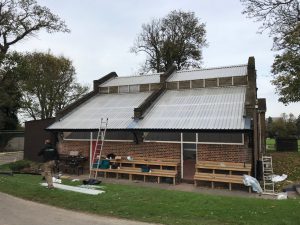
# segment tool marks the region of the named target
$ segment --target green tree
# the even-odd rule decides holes
[[[268,117],[266,124],[266,127],[267,137],[272,138],[274,138],[275,134],[276,133],[273,133],[272,129],[273,119],[272,117]]]
[[[297,120],[293,114],[286,115],[288,114],[284,113],[278,118],[274,118],[274,119],[270,117],[268,118],[267,123],[268,137],[272,138],[277,137],[285,137],[296,136],[297,134]],[[299,117],[298,120],[300,120]]]
[[[300,138],[300,113],[296,121],[297,133],[298,138]]]
[[[69,104],[77,100],[89,91],[87,86],[83,86],[76,82],[75,75],[75,69],[72,65],[72,62],[68,59],[62,56],[57,57],[49,53],[41,53],[35,52],[33,53],[28,53],[23,55],[18,66],[18,73],[23,77],[21,82],[22,96],[21,102],[22,104],[22,112],[25,113],[25,116],[30,117],[35,120],[38,119],[42,119],[54,117],[56,113]]]
[[[49,33],[58,32],[69,32],[69,30],[63,21],[56,15],[50,12],[49,8],[38,5],[35,0],[0,0],[0,66],[1,70],[0,81],[0,129],[15,129],[18,123],[17,116],[17,112],[20,105],[19,101],[21,94],[18,87],[18,78],[7,65],[8,61],[12,61],[11,56],[7,56],[9,48],[24,39],[36,35],[39,31],[44,30]]]
[[[0,65],[0,130],[15,130],[18,126],[18,119],[17,114],[20,104],[21,93],[19,89],[18,82],[19,81],[18,77],[14,75],[15,73],[16,65],[15,61],[18,56],[17,54],[8,54],[2,61]],[[12,135],[6,134],[0,134],[0,152],[4,146],[5,147],[7,143],[10,139]]]
[[[300,23],[297,28],[297,32],[293,32],[290,36],[289,34],[282,42],[284,45],[287,41],[286,48],[282,53],[275,56],[275,60],[272,67],[272,71],[274,78],[272,82],[276,87],[276,91],[280,96],[279,100],[285,104],[292,102],[296,102],[300,101]]]
[[[20,106],[20,101],[21,95],[20,90],[18,85],[19,77],[15,75],[16,65],[16,61],[19,55],[15,54],[10,54],[6,55],[5,59],[3,59],[0,65],[0,130],[13,130],[17,128],[18,122],[17,113]]]
[[[179,10],[171,11],[166,17],[159,19],[153,19],[150,23],[142,25],[142,30],[131,49],[132,52],[137,53],[142,52],[146,53],[147,57],[144,68],[144,70],[152,70],[158,72],[166,71],[173,63],[177,66],[177,69],[182,69],[192,67],[200,67],[202,56],[202,48],[207,45],[206,40],[206,35],[205,24],[199,22],[200,21],[193,12],[186,12]]]
[[[296,120],[295,116],[291,113],[290,112],[288,119],[286,121],[286,125],[287,135],[290,136],[296,136],[297,132]]]
[[[300,101],[300,90],[299,86],[300,82],[300,18],[300,4],[299,0],[241,0],[245,7],[244,13],[250,17],[262,22],[261,31],[268,30],[270,35],[273,39],[274,45],[272,49],[281,53],[276,55],[272,70],[273,76],[272,82],[276,87],[276,91],[280,96],[279,100],[285,104],[287,104]]]

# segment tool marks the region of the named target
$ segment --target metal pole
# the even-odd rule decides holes
[[[181,179],[183,179],[183,135],[181,132]]]

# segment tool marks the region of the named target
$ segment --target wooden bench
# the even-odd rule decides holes
[[[108,173],[112,173],[116,174],[116,178],[118,179],[119,178],[119,174],[127,174],[129,175],[129,179],[132,180],[132,176],[135,175],[140,175],[144,177],[144,182],[146,181],[146,177],[157,177],[157,182],[160,183],[162,177],[172,178],[173,179],[173,183],[175,186],[176,182],[176,178],[178,174],[179,161],[170,161],[158,159],[153,159],[147,160],[143,159],[129,160],[125,159],[117,160],[114,159],[109,161],[112,163],[116,163],[120,166],[116,169],[109,168],[107,169],[93,169],[93,171],[103,172],[104,173],[104,177],[106,178]],[[141,168],[142,166],[143,165],[148,166],[151,170],[148,172],[142,172]]]
[[[214,188],[214,182],[218,182],[227,183],[229,184],[229,190],[233,189],[232,188],[232,184],[243,184],[243,174],[245,174],[250,175],[251,171],[251,164],[245,163],[222,162],[206,161],[199,161],[196,165],[196,171],[194,177],[194,182],[196,187],[197,185],[197,181],[207,181],[211,182],[211,187]],[[249,191],[251,190],[249,187]]]
[[[180,162],[178,161],[173,160],[171,161],[160,159],[147,159],[149,160],[142,159],[128,160],[126,159],[118,160],[112,159],[114,160],[110,160],[110,162],[115,163],[119,163],[121,168],[124,165],[131,165],[132,167],[141,166],[139,165],[156,166],[160,166],[161,171],[163,168],[164,167],[173,167],[174,170],[177,170],[179,165],[180,165]]]

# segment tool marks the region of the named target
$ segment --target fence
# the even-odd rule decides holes
[[[24,132],[22,131],[10,131],[4,130],[6,131],[0,131],[0,165],[7,163],[16,161],[21,160],[24,158]]]
[[[23,151],[24,149],[24,131],[0,131],[0,152],[8,152]]]
[[[267,151],[276,151],[276,144],[275,139],[267,138],[266,141],[266,147]],[[298,150],[300,153],[300,139],[298,139]]]

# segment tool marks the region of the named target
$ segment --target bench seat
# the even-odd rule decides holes
[[[173,178],[173,182],[174,186],[176,183],[177,171],[175,170],[155,169],[151,169],[151,172],[143,172],[142,173],[141,168],[131,167],[121,167],[117,169],[93,169],[93,171],[101,172],[105,173],[104,174],[105,179],[107,177],[107,173],[112,173],[116,174],[116,178],[120,177],[119,176],[119,174],[127,174],[129,175],[129,179],[132,180],[132,175],[140,175],[144,176],[144,181],[146,181],[146,176],[150,177],[150,176],[158,178],[158,183],[160,183],[161,179],[159,178],[163,177]]]
[[[196,171],[194,177],[194,182],[196,187],[197,185],[197,181],[206,181],[211,182],[212,188],[214,188],[214,182],[218,182],[227,183],[229,184],[229,188],[231,191],[231,184],[243,184],[243,175],[241,174],[245,174],[250,175],[251,171],[251,164],[247,163],[222,162],[208,161],[199,161],[196,165]],[[209,171],[203,171],[203,169],[207,170]],[[238,173],[240,174],[233,174],[235,173],[239,172]],[[249,187],[249,191],[250,193],[250,189]]]

